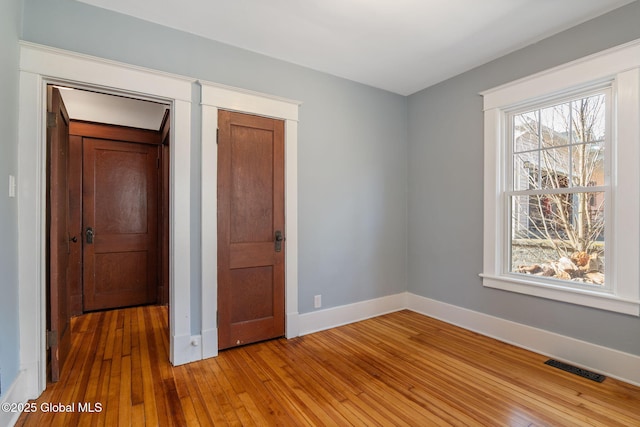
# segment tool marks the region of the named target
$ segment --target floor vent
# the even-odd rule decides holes
[[[597,382],[603,382],[606,378],[606,376],[573,366],[553,359],[549,359],[544,363],[550,366],[566,371]]]

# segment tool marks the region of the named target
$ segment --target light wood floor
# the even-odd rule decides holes
[[[167,321],[166,308],[144,307],[85,315],[73,321],[73,354],[66,364],[59,382],[51,385],[35,403],[38,408],[56,403],[73,405],[73,412],[59,413],[39,411],[21,416],[17,426],[58,426],[103,425],[107,426],[220,425],[248,426],[253,425],[329,426],[348,425],[429,426],[433,425],[486,426],[640,426],[640,388],[611,379],[597,383],[542,364],[547,358],[449,325],[409,311],[403,311],[291,340],[277,340],[221,352],[219,357],[174,368],[168,362]],[[103,407],[98,413],[79,412],[78,402]]]

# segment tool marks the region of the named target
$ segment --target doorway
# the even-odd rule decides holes
[[[68,353],[70,338],[69,319],[73,316],[93,311],[152,304],[166,305],[169,301],[169,253],[169,197],[170,117],[168,105],[83,90],[65,86],[47,85],[47,225],[48,243],[47,327],[51,380],[56,381]]]
[[[46,349],[44,336],[46,328],[45,201],[45,88],[47,83],[75,86],[115,94],[131,94],[137,98],[166,102],[171,105],[171,139],[173,143],[171,152],[169,185],[171,198],[170,211],[171,216],[169,262],[169,327],[170,331],[169,354],[171,363],[175,366],[217,355],[217,283],[216,172],[217,156],[216,133],[218,108],[238,111],[285,120],[285,214],[287,219],[286,288],[285,302],[286,308],[285,335],[289,338],[298,336],[300,330],[310,331],[314,327],[306,324],[302,329],[298,313],[297,159],[298,111],[300,102],[174,75],[26,42],[20,42],[20,88],[18,166],[19,251],[20,323],[20,363],[23,368],[18,380],[24,400],[37,397],[46,387]],[[201,121],[201,148],[199,177],[195,178],[192,141],[193,120]],[[193,199],[199,192],[202,202],[200,227],[192,225]],[[201,255],[200,276],[193,273],[193,249]],[[196,88],[200,93],[200,103],[194,100]]]
[[[192,345],[191,318],[191,211],[191,112],[194,80],[177,76],[26,42],[20,42],[20,92],[17,196],[19,214],[18,223],[19,246],[18,259],[20,343],[20,363],[23,368],[18,381],[25,398],[36,398],[46,387],[46,221],[45,217],[46,197],[46,87],[48,83],[71,86],[118,95],[129,95],[139,99],[164,102],[171,106],[171,141],[169,189],[171,195],[170,206],[171,217],[169,259],[169,327],[170,333],[169,352],[170,360],[175,366],[199,359],[200,348]]]

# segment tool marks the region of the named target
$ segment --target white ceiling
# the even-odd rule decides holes
[[[156,131],[160,129],[167,105],[153,102],[140,100],[77,89],[61,88],[60,92],[69,115],[71,119],[147,129]]]
[[[413,93],[623,5],[634,0],[287,0],[77,0],[93,5],[112,10],[324,72],[404,95]]]

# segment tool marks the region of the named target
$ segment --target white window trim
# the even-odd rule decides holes
[[[533,75],[480,93],[484,98],[484,138],[485,142],[484,165],[484,256],[482,279],[484,286],[612,311],[640,316],[640,174],[638,166],[640,162],[640,39]],[[508,222],[505,195],[507,188],[506,171],[508,148],[505,129],[507,111],[527,102],[540,101],[611,81],[614,101],[613,114],[614,130],[611,155],[615,170],[611,180],[612,190],[610,201],[612,230],[607,237],[607,253],[614,254],[608,266],[615,273],[611,289],[601,292],[596,290],[562,286],[558,281],[543,282],[507,272],[504,254],[508,231],[504,225]]]

